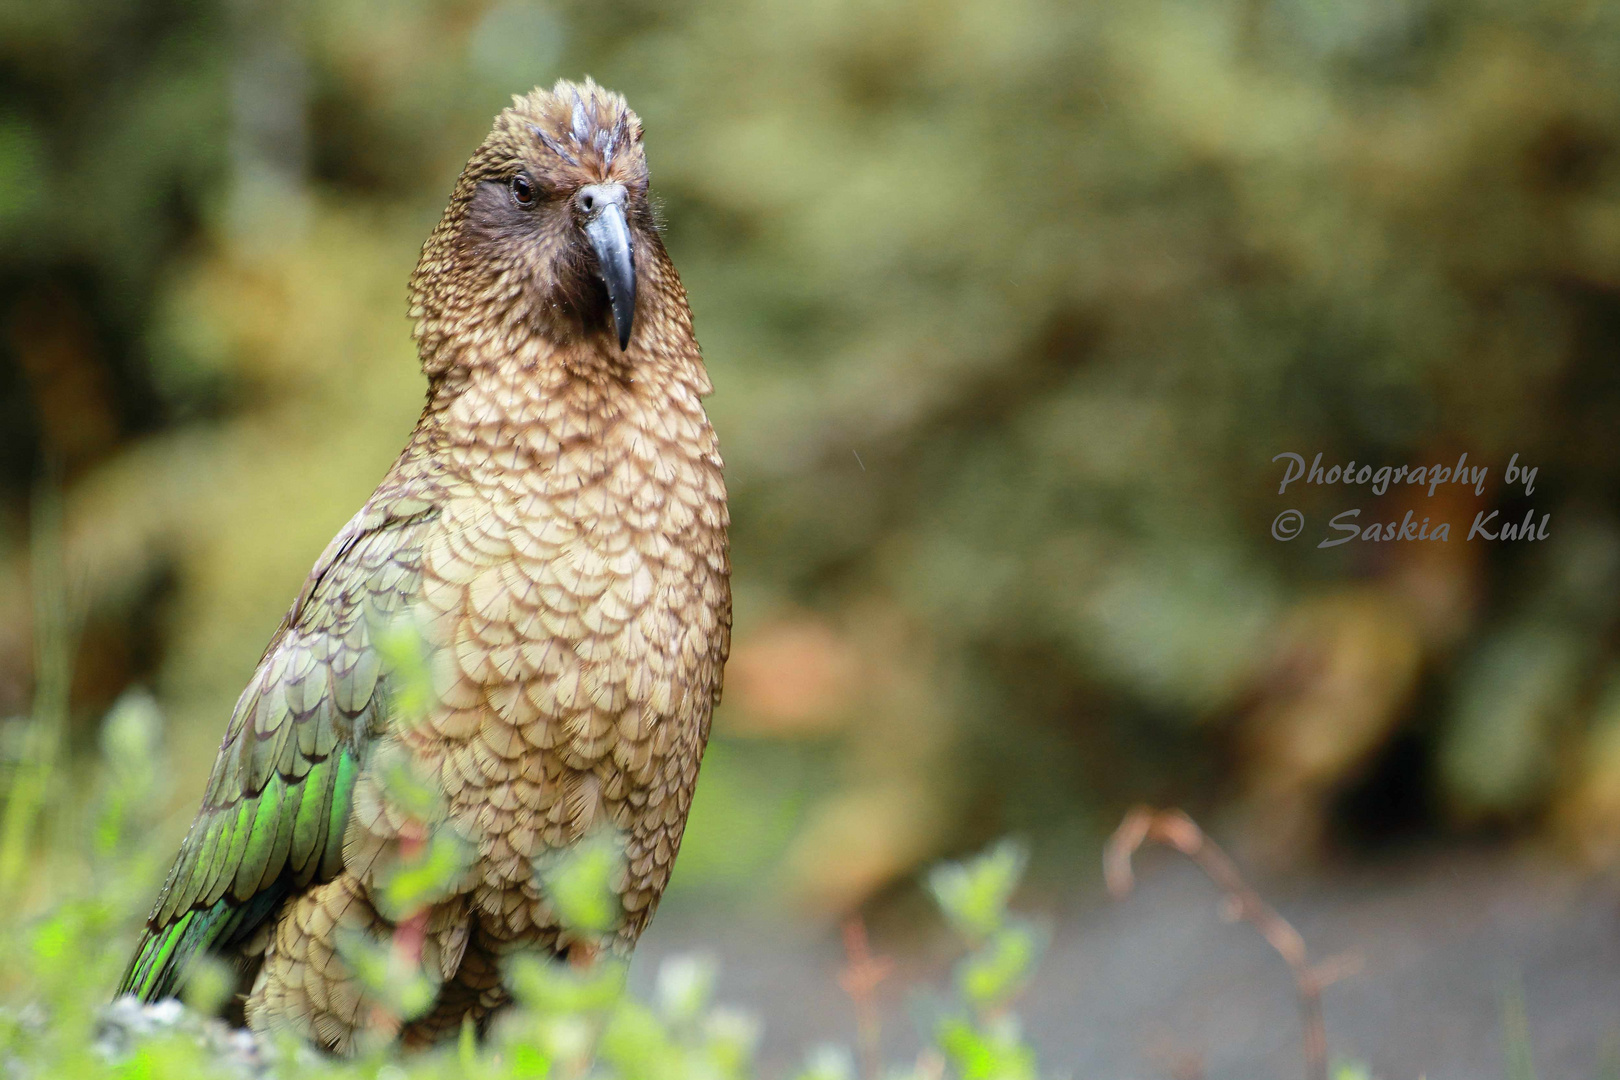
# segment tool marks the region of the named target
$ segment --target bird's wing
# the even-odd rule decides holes
[[[173,994],[188,962],[199,952],[224,950],[248,937],[292,889],[334,876],[342,866],[342,843],[361,750],[386,724],[384,676],[372,633],[404,610],[418,591],[423,540],[438,510],[430,501],[378,494],[328,546],[272,641],[237,704],[209,778],[202,806],[167,877],[120,991],[152,1001]]]

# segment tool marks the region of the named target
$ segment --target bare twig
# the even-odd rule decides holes
[[[864,924],[858,916],[854,916],[844,923],[843,935],[847,961],[839,976],[839,984],[855,1006],[862,1073],[865,1080],[877,1080],[881,1072],[880,1022],[875,999],[876,987],[892,972],[893,960],[872,955]]]
[[[1244,880],[1233,861],[1183,812],[1139,807],[1129,812],[1107,844],[1104,855],[1104,871],[1109,890],[1116,899],[1123,899],[1134,887],[1132,856],[1147,842],[1168,845],[1194,861],[1223,892],[1223,917],[1250,923],[1288,965],[1293,974],[1303,1014],[1306,1080],[1327,1080],[1327,1065],[1325,1031],[1321,1006],[1321,989],[1359,967],[1359,958],[1347,954],[1333,957],[1313,967],[1309,962],[1303,938],[1291,924],[1261,898]]]

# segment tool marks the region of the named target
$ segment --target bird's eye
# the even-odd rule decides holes
[[[532,181],[526,175],[519,173],[510,180],[510,189],[515,202],[524,207],[528,207],[532,205],[535,199],[535,189]]]

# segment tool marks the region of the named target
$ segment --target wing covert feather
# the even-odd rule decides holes
[[[220,902],[240,907],[257,897],[331,877],[341,869],[343,834],[360,753],[386,723],[382,663],[371,641],[372,628],[407,607],[419,588],[422,538],[438,514],[432,503],[416,498],[388,499],[379,494],[332,540],[272,640],[236,706],[209,777],[201,810],[187,835],[148,920],[147,934],[122,988],[151,999],[174,991],[178,959],[222,944],[219,933],[240,937],[253,929],[241,918],[213,914]],[[254,902],[252,924],[262,920],[275,905]]]

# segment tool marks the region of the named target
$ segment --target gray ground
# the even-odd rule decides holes
[[[1256,885],[1304,935],[1314,960],[1353,949],[1361,969],[1324,992],[1330,1055],[1364,1060],[1385,1080],[1455,1080],[1503,1077],[1503,993],[1522,986],[1539,1080],[1617,1075],[1620,1055],[1620,886],[1581,878],[1558,864],[1529,855],[1493,852],[1412,858],[1380,869],[1343,870],[1289,885]],[[1099,894],[1045,908],[1053,929],[1050,951],[1020,1008],[1045,1073],[1089,1080],[1302,1077],[1298,1008],[1288,970],[1250,928],[1222,923],[1208,880],[1176,856],[1151,854],[1139,859],[1139,891],[1120,905]],[[805,1047],[831,1039],[850,1043],[854,1011],[836,986],[842,951],[837,936],[673,911],[653,924],[638,954],[639,977],[645,979],[661,955],[692,950],[713,954],[722,965],[718,997],[757,1013],[765,1023],[765,1076],[781,1077],[799,1061]],[[916,1047],[914,1016],[927,1011],[902,984],[941,983],[948,964],[933,944],[898,952],[902,970],[885,985],[886,1048],[892,1061]]]

